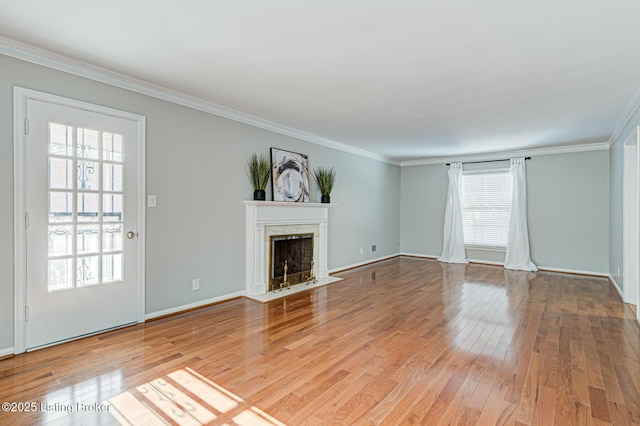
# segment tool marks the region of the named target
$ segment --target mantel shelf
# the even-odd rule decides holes
[[[300,208],[309,207],[333,207],[339,205],[336,203],[325,203],[291,202],[287,202],[265,201],[245,200],[244,203],[248,205],[264,206],[291,207],[302,207]]]

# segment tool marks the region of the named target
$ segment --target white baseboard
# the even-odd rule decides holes
[[[436,260],[441,256],[433,255],[428,255],[413,253],[401,253],[400,255],[402,256],[422,258],[428,259],[432,259]],[[484,264],[496,266],[504,266],[504,263],[472,259],[468,259],[468,262],[473,263]]]
[[[550,267],[538,265],[537,266],[540,271],[554,272],[593,276],[605,278],[611,278],[616,286],[618,287],[618,291],[620,291],[617,283],[613,279],[610,274],[599,272],[562,268]],[[491,265],[498,266],[504,266],[504,262],[499,262],[489,261],[474,259],[468,259],[469,263],[474,263]],[[412,253],[400,253],[401,256],[417,257],[422,258],[432,259],[436,259],[440,256],[427,255]]]
[[[609,274],[608,276],[607,276],[614,286],[614,288],[622,300],[626,303],[625,298],[622,291],[620,286],[617,281],[613,278],[613,276]]]
[[[605,278],[609,278],[609,274],[600,272],[589,271],[560,268],[542,266],[538,265],[538,269],[541,271],[554,272],[574,274],[581,275],[585,275]]]
[[[421,258],[432,259],[436,259],[440,257],[436,255],[429,255],[414,253],[408,253],[402,252],[404,253],[400,253],[400,256],[404,256]]]
[[[15,348],[12,347],[8,348],[0,349],[0,357],[3,357],[9,355],[13,355],[14,353],[14,349]]]
[[[541,271],[563,273],[592,276],[607,278],[610,276],[605,273],[595,272],[591,271],[579,270],[563,268],[549,267],[545,266],[537,265],[538,270]],[[469,259],[469,262],[483,264],[499,266],[504,266],[504,262],[484,261],[486,260]]]
[[[233,293],[220,296],[200,301],[176,307],[154,312],[145,315],[145,320],[149,320],[155,318],[173,314],[181,312],[208,305],[213,303],[220,302],[235,298],[244,296],[246,291],[241,291],[239,292]]]
[[[613,283],[613,286],[619,296],[623,302],[624,303],[630,306],[632,310],[635,309],[636,315],[635,319],[637,324],[640,325],[640,313],[639,306],[636,305],[626,300],[620,287],[618,283],[613,277],[613,276],[609,274],[608,276],[609,280]]]
[[[467,260],[471,263],[479,264],[483,264],[487,265],[504,267],[504,263],[502,262],[491,261],[475,259],[469,259]]]
[[[343,271],[354,268],[385,260],[400,256],[401,254],[397,253],[399,254],[394,254],[374,259],[371,259],[366,261],[348,265],[343,266],[329,270],[330,275],[332,273]]]

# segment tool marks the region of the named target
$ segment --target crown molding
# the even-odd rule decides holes
[[[366,158],[396,165],[400,164],[388,157],[325,138],[248,114],[208,101],[172,90],[135,78],[103,68],[99,67],[6,38],[0,36],[0,54],[68,73],[173,103],[246,124],[269,131]]]
[[[617,139],[619,138],[622,131],[627,125],[640,107],[640,89],[638,89],[628,105],[622,118],[617,124],[613,133],[608,142],[610,146],[614,144]]]
[[[571,145],[556,147],[536,148],[524,150],[497,152],[488,154],[481,154],[461,156],[438,157],[416,160],[401,161],[401,167],[450,163],[452,162],[488,161],[506,158],[529,156],[534,156],[553,155],[571,153],[595,151],[604,150],[608,150],[610,146],[608,142],[600,142],[596,143]]]

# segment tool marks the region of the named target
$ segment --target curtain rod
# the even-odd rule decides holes
[[[499,160],[492,160],[478,161],[462,162],[462,164],[467,164],[484,163],[497,162],[504,161],[508,161],[511,159],[501,159]],[[525,160],[529,160],[532,158],[530,157],[525,157]],[[446,163],[446,166],[450,166],[451,163]]]

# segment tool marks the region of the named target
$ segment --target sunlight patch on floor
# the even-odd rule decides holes
[[[106,400],[111,407],[109,411],[121,425],[142,424],[165,424],[192,425],[211,424],[247,426],[251,425],[260,426],[285,425],[274,418],[193,370],[189,368],[184,368],[150,381]]]

